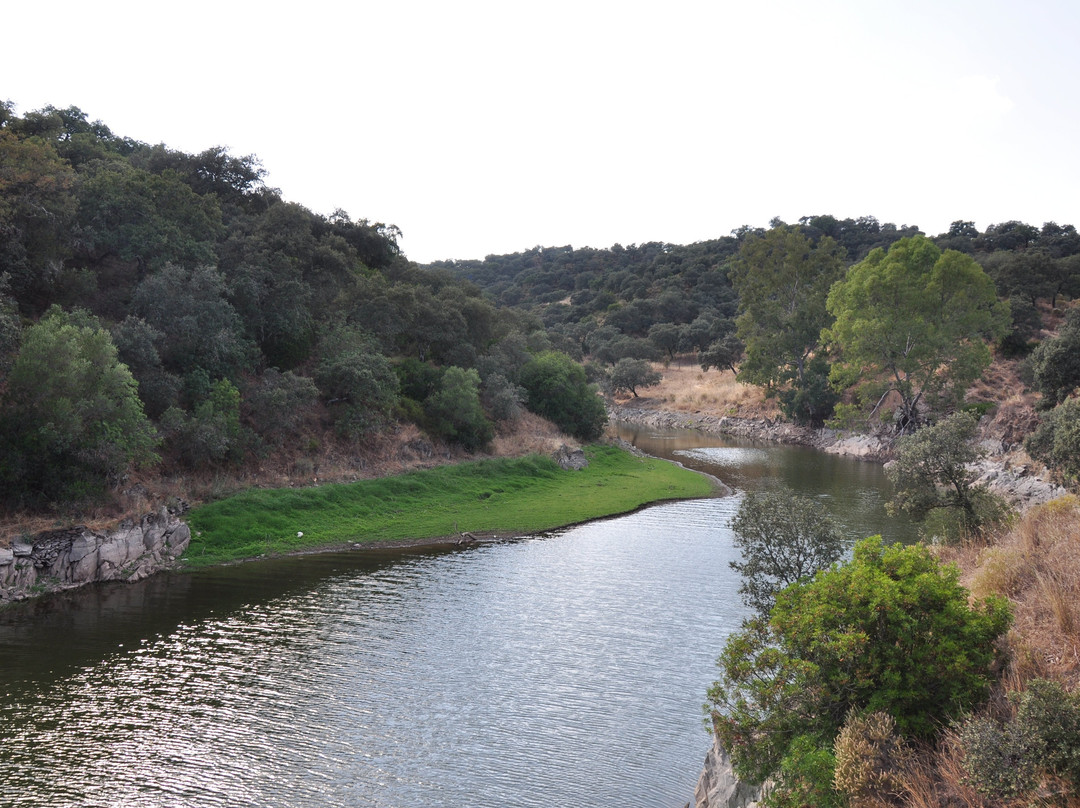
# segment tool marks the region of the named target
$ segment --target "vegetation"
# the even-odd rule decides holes
[[[998,301],[994,285],[971,256],[953,250],[941,251],[931,240],[918,236],[897,241],[887,252],[879,248],[848,270],[846,277],[829,291],[828,310],[837,320],[826,332],[831,348],[840,358],[831,371],[832,382],[841,389],[856,386],[860,401],[876,412],[890,392],[901,399],[895,417],[897,429],[902,433],[916,429],[922,419],[921,406],[926,405],[934,412],[946,412],[960,401],[969,386],[990,364],[990,353],[985,340],[1003,336],[1008,322],[1008,307]]]
[[[975,417],[965,412],[957,412],[933,425],[924,427],[914,434],[902,437],[896,444],[896,459],[886,470],[896,490],[890,509],[903,511],[924,524],[924,536],[954,542],[980,535],[987,527],[999,521],[1007,510],[1004,504],[984,487],[974,485],[975,474],[970,465],[982,455],[973,444],[977,422]]]
[[[884,547],[879,536],[858,542],[851,559],[781,591],[768,618],[755,617],[727,641],[719,659],[721,677],[708,692],[708,707],[715,730],[732,757],[737,774],[756,783],[775,775],[779,780],[770,798],[773,805],[799,805],[813,794],[819,795],[812,804],[830,804],[821,797],[833,793],[834,741],[850,715],[883,712],[893,717],[899,735],[914,739],[933,737],[943,718],[977,706],[987,695],[998,651],[994,642],[1009,627],[1010,611],[1004,599],[994,596],[970,606],[968,592],[959,583],[959,570],[934,558],[925,546]]]
[[[775,603],[776,593],[829,566],[840,558],[845,546],[837,525],[816,501],[785,489],[767,492],[753,492],[746,494],[731,525],[735,547],[740,550],[742,560],[729,562],[731,567],[742,575],[739,591],[746,605],[756,610],[760,616],[767,619]]]
[[[297,490],[253,490],[197,508],[188,517],[195,534],[187,558],[190,565],[202,565],[272,553],[281,553],[353,543],[374,543],[399,540],[420,541],[471,531],[516,534],[541,531],[595,518],[626,512],[660,499],[708,496],[713,490],[708,478],[661,460],[638,458],[615,448],[593,446],[586,451],[590,466],[580,471],[564,471],[550,458],[533,456],[515,460],[485,460],[349,484],[333,484]]]

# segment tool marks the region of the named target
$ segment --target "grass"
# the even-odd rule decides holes
[[[655,458],[640,458],[613,447],[587,447],[589,466],[581,471],[564,471],[550,458],[538,455],[517,459],[493,459],[436,468],[384,478],[301,489],[252,490],[196,508],[187,517],[194,536],[184,559],[189,566],[204,566],[267,554],[278,554],[340,546],[347,543],[418,542],[462,533],[532,533],[634,510],[645,504],[661,500],[710,496],[714,487],[706,477]]]

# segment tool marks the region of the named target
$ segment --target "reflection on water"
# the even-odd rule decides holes
[[[701,706],[721,644],[746,614],[737,596],[729,522],[740,500],[734,497],[673,503],[545,536],[438,552],[350,553],[272,560],[70,592],[0,612],[0,803],[22,806],[402,806],[627,806],[631,808],[681,808],[689,801],[709,740],[702,727]],[[786,465],[804,463],[799,450],[720,445],[710,439],[660,438],[685,464],[707,468],[740,489],[796,478],[835,507],[866,520],[882,494],[865,476],[872,467],[841,460],[827,470],[791,475]],[[849,474],[847,491],[825,475]]]
[[[784,487],[819,500],[840,524],[848,539],[855,540],[880,533],[887,541],[911,542],[917,540],[917,528],[904,516],[893,517],[886,512],[885,504],[891,496],[892,488],[880,464],[856,461],[807,448],[750,441],[683,430],[657,430],[620,425],[619,436],[648,453],[680,462],[688,467],[713,474],[738,491],[759,491]]]

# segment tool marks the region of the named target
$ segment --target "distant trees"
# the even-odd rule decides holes
[[[1035,389],[1042,394],[1042,407],[1051,407],[1064,401],[1080,387],[1080,308],[1074,308],[1067,315],[1056,336],[1040,343],[1033,352],[1030,360]]]
[[[623,358],[618,361],[612,371],[610,383],[612,392],[617,393],[624,391],[629,392],[633,397],[638,398],[637,388],[646,388],[659,384],[662,378],[661,374],[653,369],[650,363],[644,360],[638,359]]]
[[[999,302],[992,282],[970,255],[950,250],[943,253],[930,240],[920,236],[896,241],[887,252],[878,248],[849,269],[844,279],[831,288],[826,306],[836,322],[824,332],[837,359],[830,372],[832,383],[839,389],[855,387],[861,402],[875,414],[891,391],[900,398],[895,424],[901,433],[915,428],[920,420],[920,405],[926,404],[939,411],[960,399],[970,384],[991,362],[985,339],[1000,338],[1009,324],[1008,305]]]
[[[826,370],[822,363],[812,361],[820,348],[822,329],[832,321],[826,303],[830,288],[844,273],[845,250],[829,236],[823,236],[815,243],[797,227],[777,226],[762,235],[746,238],[731,269],[732,282],[739,295],[738,337],[745,347],[738,375],[740,379],[776,391],[787,390],[791,393],[782,399],[788,415],[799,422],[819,425],[830,415],[835,399],[820,377]]]

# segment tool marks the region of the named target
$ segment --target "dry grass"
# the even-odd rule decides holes
[[[660,372],[663,378],[659,385],[639,391],[639,397],[618,397],[615,403],[642,408],[748,418],[777,418],[780,414],[776,401],[765,398],[760,388],[737,382],[731,370],[719,371],[715,370],[703,371],[695,364],[688,361],[681,361],[665,366],[654,363],[654,369]]]

